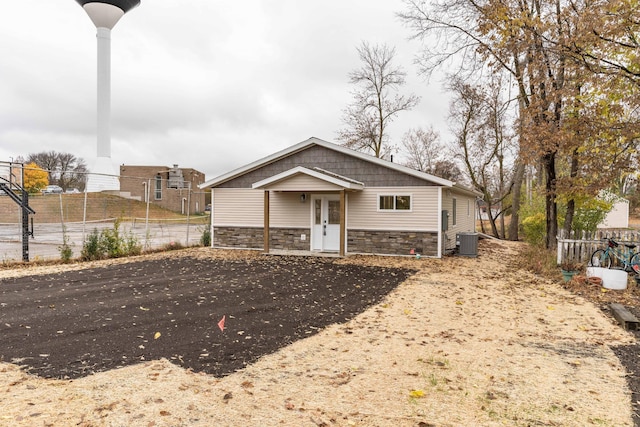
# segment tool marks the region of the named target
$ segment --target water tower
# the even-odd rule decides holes
[[[117,177],[118,173],[111,160],[111,143],[110,128],[111,104],[110,100],[111,38],[111,31],[115,25],[124,14],[140,4],[140,0],[76,0],[87,13],[97,29],[97,157],[94,162],[89,161],[89,166],[92,173],[87,180],[86,191],[91,192],[96,192],[108,190],[120,190],[119,181]]]

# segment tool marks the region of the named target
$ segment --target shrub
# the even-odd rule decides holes
[[[546,218],[544,213],[536,213],[523,219],[522,224],[522,228],[524,233],[525,239],[528,243],[535,245],[541,245],[545,242],[546,232]]]
[[[133,255],[139,255],[142,251],[142,247],[137,238],[134,234],[130,233],[124,236],[119,231],[120,220],[116,220],[112,229],[103,229],[101,233],[96,229],[88,236],[84,243],[81,256],[83,260],[96,260],[108,258],[114,258]]]
[[[593,231],[597,230],[597,227],[604,219],[613,206],[611,202],[604,200],[592,198],[585,201],[576,209],[573,220],[572,226],[575,231]]]
[[[142,246],[138,240],[136,236],[130,233],[126,237],[124,244],[124,251],[128,256],[139,255],[142,253]]]
[[[71,247],[69,244],[69,240],[68,236],[66,232],[66,228],[63,227],[63,243],[59,248],[61,260],[66,263],[68,263],[71,259],[73,255],[73,252]]]
[[[205,227],[202,233],[200,240],[200,244],[205,247],[209,247],[211,243],[211,232],[209,227]]]
[[[123,243],[119,233],[119,221],[116,220],[112,229],[103,229],[100,235],[100,252],[108,258],[115,258],[119,257],[123,255],[122,243]]]
[[[85,240],[81,253],[81,258],[86,261],[93,260],[97,260],[102,258],[102,254],[100,242],[100,235],[97,229],[95,227],[94,230],[89,234]]]

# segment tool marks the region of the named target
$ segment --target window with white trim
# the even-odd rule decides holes
[[[379,195],[378,198],[379,199],[378,208],[379,211],[411,211],[412,207],[411,202],[411,195]]]
[[[162,198],[162,177],[158,174],[155,179],[155,192],[154,190],[155,196],[155,200],[161,200]]]

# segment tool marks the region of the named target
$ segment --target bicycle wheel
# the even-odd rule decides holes
[[[610,256],[608,252],[602,249],[598,249],[592,254],[589,264],[590,266],[597,267],[610,268],[612,261]],[[640,263],[640,257],[639,260]]]
[[[640,274],[640,253],[635,253],[632,257],[630,261],[630,266],[633,272],[637,273],[635,274]]]

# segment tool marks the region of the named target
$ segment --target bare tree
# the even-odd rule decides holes
[[[464,174],[461,170],[457,162],[453,160],[449,159],[442,159],[435,162],[431,174],[454,182],[466,182],[466,178]]]
[[[58,185],[62,187],[63,189],[74,188],[84,189],[86,181],[86,175],[88,171],[87,166],[84,160],[76,157],[72,154],[68,153],[59,153],[59,172]]]
[[[449,88],[453,93],[454,97],[451,103],[449,118],[456,141],[456,150],[458,156],[464,164],[473,186],[483,193],[483,198],[489,209],[487,211],[493,235],[504,239],[505,231],[504,212],[508,206],[504,204],[513,187],[510,159],[516,156],[509,155],[513,137],[508,131],[511,124],[508,114],[508,104],[502,101],[499,84],[495,84],[487,88],[471,85],[457,78],[453,78]],[[501,219],[499,232],[496,220]],[[492,208],[497,208],[496,214]]]
[[[464,177],[458,165],[453,159],[453,155],[445,145],[441,143],[439,134],[431,126],[426,130],[421,128],[411,129],[403,136],[402,144],[407,158],[404,165],[408,167],[456,182],[462,181]]]
[[[84,189],[86,181],[86,175],[88,171],[87,166],[84,160],[69,153],[62,153],[54,151],[34,153],[28,154],[27,163],[33,162],[48,173],[49,183],[58,185],[65,190],[69,188],[75,188]]]
[[[338,139],[343,141],[344,145],[355,150],[372,152],[376,157],[382,158],[389,154],[389,137],[387,131],[387,127],[398,113],[402,111],[410,110],[418,104],[419,98],[414,95],[404,96],[397,93],[400,87],[404,86],[406,74],[401,67],[396,67],[392,62],[395,55],[395,48],[391,48],[383,44],[371,46],[365,41],[356,49],[363,66],[349,74],[349,82],[358,86],[353,92],[353,101],[343,112],[343,122],[347,127],[338,132]]]
[[[46,151],[48,152],[31,153],[29,154],[25,163],[34,163],[47,172],[48,176],[48,182],[53,184],[56,179],[55,175],[57,171],[58,161],[58,153],[54,151]]]
[[[425,130],[421,128],[411,129],[404,134],[402,141],[402,145],[407,156],[405,166],[424,172],[433,173],[435,163],[439,160],[444,147],[440,142],[440,135],[431,127]]]

